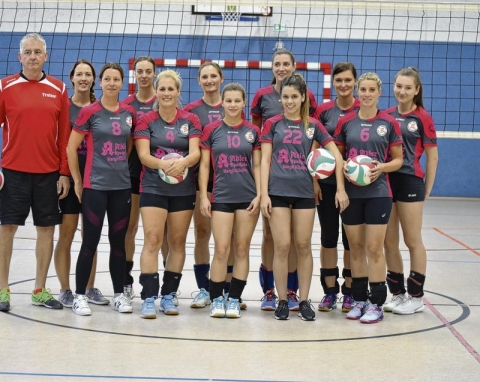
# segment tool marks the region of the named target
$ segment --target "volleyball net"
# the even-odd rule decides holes
[[[3,0],[0,5],[0,77],[20,71],[18,56],[20,38],[27,32],[40,32],[47,40],[49,56],[45,69],[50,74],[61,78],[69,85],[68,74],[74,62],[81,58],[89,59],[98,71],[106,61],[119,62],[128,74],[122,97],[134,91],[133,59],[141,55],[149,55],[156,59],[159,69],[172,68],[180,72],[184,81],[182,97],[185,104],[202,96],[197,80],[198,66],[205,61],[216,61],[224,68],[225,82],[239,82],[246,87],[249,105],[256,90],[272,80],[271,57],[276,49],[283,47],[293,52],[297,61],[297,71],[303,74],[319,103],[335,97],[331,84],[331,68],[339,61],[352,61],[360,74],[369,71],[378,72],[384,84],[379,107],[386,108],[395,104],[392,88],[393,77],[400,68],[413,66],[419,69],[422,77],[425,106],[433,115],[440,136],[469,138],[480,136],[480,67],[479,26],[480,4],[476,2],[446,2],[427,0],[420,2],[395,1],[280,1],[260,0],[226,1],[164,0],[68,1],[64,0],[28,2]]]

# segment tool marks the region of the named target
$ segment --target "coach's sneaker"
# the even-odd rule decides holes
[[[86,294],[88,302],[91,303],[98,305],[108,305],[111,301],[105,297],[104,296],[98,288],[93,288],[91,289],[86,290]]]
[[[268,311],[272,311],[276,310],[276,307],[277,297],[275,294],[273,289],[271,289],[266,292],[267,293],[263,296],[261,306],[261,310]]]
[[[176,294],[177,293],[173,292],[169,294],[164,296],[161,296],[160,306],[159,311],[164,313],[166,315],[178,315],[179,311],[177,307],[174,303],[174,299]]]
[[[203,288],[201,288],[196,294],[193,299],[193,300],[190,305],[191,308],[203,308],[211,303],[210,300],[210,295],[208,291],[207,291]],[[193,298],[193,293],[192,296]]]
[[[391,301],[383,305],[383,310],[386,312],[392,312],[394,308],[395,308],[403,303],[407,300],[407,295],[405,294],[396,294],[398,295],[393,295]]]
[[[335,294],[325,294],[318,306],[318,310],[321,311],[327,312],[331,311],[337,307],[336,303],[337,299],[337,295]]]
[[[345,295],[343,296],[342,305],[342,312],[347,313],[352,309],[355,303],[355,301],[351,295]]]
[[[35,290],[33,291],[31,296],[32,304],[36,306],[43,306],[47,308],[52,309],[58,310],[59,309],[63,309],[63,305],[51,295],[51,293],[49,289],[42,288],[39,292],[35,293]]]
[[[0,290],[0,311],[6,312],[10,310],[10,292],[9,288],[6,287]]]
[[[366,304],[364,301],[356,301],[352,309],[346,314],[346,318],[352,320],[357,320],[361,318],[364,314],[364,311]]]
[[[154,319],[158,316],[156,316],[156,312],[155,303],[156,297],[151,297],[145,299],[142,304],[141,314],[141,318],[148,319]]]
[[[277,306],[275,310],[274,316],[276,320],[289,320],[289,314],[288,301],[284,300],[279,300]]]
[[[310,301],[304,301],[306,300],[299,302],[299,311],[297,315],[303,320],[306,321],[314,321],[315,319],[315,313],[311,305]]]
[[[225,316],[228,318],[240,318],[241,316],[240,307],[240,303],[238,299],[230,298],[229,298],[225,306]]]
[[[287,299],[290,311],[298,311],[299,309],[299,304],[298,297],[295,291],[293,290],[287,290]]]
[[[130,299],[131,301],[135,296],[135,292],[132,284],[128,285],[124,285],[124,293],[123,291],[124,296]]]
[[[74,296],[71,290],[69,289],[66,290],[61,292],[58,299],[61,304],[65,307],[71,308],[73,304]]]
[[[402,304],[394,308],[392,312],[395,314],[407,315],[417,313],[424,311],[425,307],[424,303],[423,302],[423,298],[421,297],[416,298],[416,297],[409,296]]]
[[[88,303],[87,298],[85,295],[81,295],[77,294],[73,300],[72,309],[75,314],[82,316],[90,316],[91,314],[91,310],[89,307]]]
[[[211,302],[210,313],[210,317],[219,318],[224,318],[226,314],[225,308],[225,300],[223,296],[220,296],[216,298]]]
[[[115,294],[114,297],[111,302],[112,309],[117,311],[120,313],[131,313],[133,312],[133,308],[131,304],[131,300],[128,298],[122,293],[118,294]]]
[[[372,304],[368,301],[364,309],[364,313],[360,319],[360,323],[371,324],[377,323],[380,321],[384,319],[383,311],[382,307],[378,307],[376,304]]]

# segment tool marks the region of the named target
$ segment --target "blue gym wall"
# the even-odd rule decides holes
[[[480,84],[475,80],[475,73],[480,73],[480,49],[478,44],[466,43],[443,43],[400,41],[369,41],[284,38],[285,47],[294,53],[298,62],[324,62],[353,61],[359,73],[375,70],[385,82],[379,108],[386,108],[396,103],[392,93],[392,80],[398,70],[407,66],[416,66],[422,74],[425,105],[434,118],[438,131],[467,132],[480,133]],[[127,97],[128,69],[129,59],[147,54],[155,58],[270,61],[277,38],[260,38],[205,36],[171,36],[86,34],[44,33],[48,45],[49,59],[45,68],[48,73],[61,78],[69,85],[68,72],[79,57],[91,60],[98,72],[103,64],[108,61],[120,62],[124,66],[126,77],[122,98]],[[473,139],[454,139],[440,138],[439,143],[440,161],[432,196],[465,197],[480,197],[480,179],[473,167],[471,154],[480,150],[480,141]],[[256,90],[269,83],[272,77],[271,70],[225,69],[225,79],[246,85],[249,105]],[[25,33],[0,33],[0,77],[21,70],[17,57],[19,40]],[[178,68],[185,80],[182,91],[184,104],[201,97],[201,93],[196,78],[197,68]],[[314,71],[303,72],[317,99],[321,99],[323,84],[323,73]]]

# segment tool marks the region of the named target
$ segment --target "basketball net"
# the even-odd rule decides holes
[[[233,24],[231,25],[238,24],[239,21],[241,16],[241,13],[237,12],[221,12],[224,23]]]

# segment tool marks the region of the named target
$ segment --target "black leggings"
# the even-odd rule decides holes
[[[100,240],[105,214],[107,214],[109,229],[108,238],[109,236],[110,250],[109,268],[113,285],[114,293],[123,293],[124,277],[126,259],[125,244],[125,238],[129,221],[131,204],[130,201],[131,189],[108,191],[101,191],[89,189],[84,189],[82,199],[83,239],[76,267],[76,294],[85,294],[87,285],[93,264],[93,258],[98,246]]]

